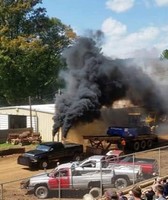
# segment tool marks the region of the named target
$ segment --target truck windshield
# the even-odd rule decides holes
[[[53,169],[50,173],[48,173],[49,178],[50,177],[54,177],[58,170],[57,169]]]
[[[46,152],[50,150],[50,147],[45,145],[39,145],[36,147],[36,151],[37,150],[45,151]]]

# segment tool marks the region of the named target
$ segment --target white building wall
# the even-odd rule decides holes
[[[54,123],[52,119],[54,114],[53,113],[39,112],[35,110],[32,110],[32,124],[35,128],[36,129],[35,131],[40,133],[40,134],[42,137],[42,141],[52,141],[52,131],[53,123]],[[18,107],[14,107],[10,108],[11,107],[7,108],[0,108],[0,115],[23,115],[28,116],[27,121],[27,128],[30,123],[30,111],[26,109],[23,109]],[[54,138],[55,140],[58,138]],[[35,124],[36,122],[36,126]]]
[[[52,141],[52,134],[53,122],[52,117],[53,119],[53,114],[45,113],[39,112],[38,115],[38,122],[39,132],[40,132],[42,137],[42,141]]]
[[[32,127],[34,132],[39,132],[38,129],[38,118],[36,116],[32,116]],[[30,123],[31,119],[30,121],[30,116],[27,116],[26,122],[27,124],[27,128],[31,127],[31,121]]]
[[[9,129],[8,119],[8,115],[2,114],[0,114],[0,130],[5,130]]]

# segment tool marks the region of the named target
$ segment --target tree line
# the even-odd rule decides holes
[[[66,68],[66,65],[61,56],[61,52],[71,43],[76,36],[71,27],[64,24],[57,18],[48,18],[46,9],[41,7],[42,0],[0,0],[0,106],[15,105],[21,105],[28,104],[28,98],[30,95],[33,103],[52,103],[54,99],[57,90],[64,87],[64,82],[60,79],[58,75],[61,70]]]

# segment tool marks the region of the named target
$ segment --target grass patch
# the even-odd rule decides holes
[[[19,145],[16,145],[8,143],[2,143],[4,144],[0,144],[0,151],[3,150],[5,150],[13,148],[21,148],[22,147],[26,149],[26,151],[31,150],[36,148],[37,144],[32,144],[23,146]]]
[[[4,144],[0,144],[0,150],[6,150],[7,149],[14,148],[14,146],[17,146],[12,144],[6,143],[2,143]]]

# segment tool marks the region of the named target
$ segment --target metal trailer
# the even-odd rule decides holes
[[[156,134],[152,134],[152,133],[150,134],[142,134],[135,137],[134,136],[124,137],[125,138],[118,136],[83,136],[83,139],[89,141],[90,144],[91,145],[86,147],[86,151],[89,151],[93,153],[98,154],[106,153],[110,150],[114,148],[114,144],[117,145],[118,148],[123,150],[128,149],[135,151],[150,149],[158,142],[158,137]],[[123,147],[122,142],[124,140],[125,140],[125,144]]]

